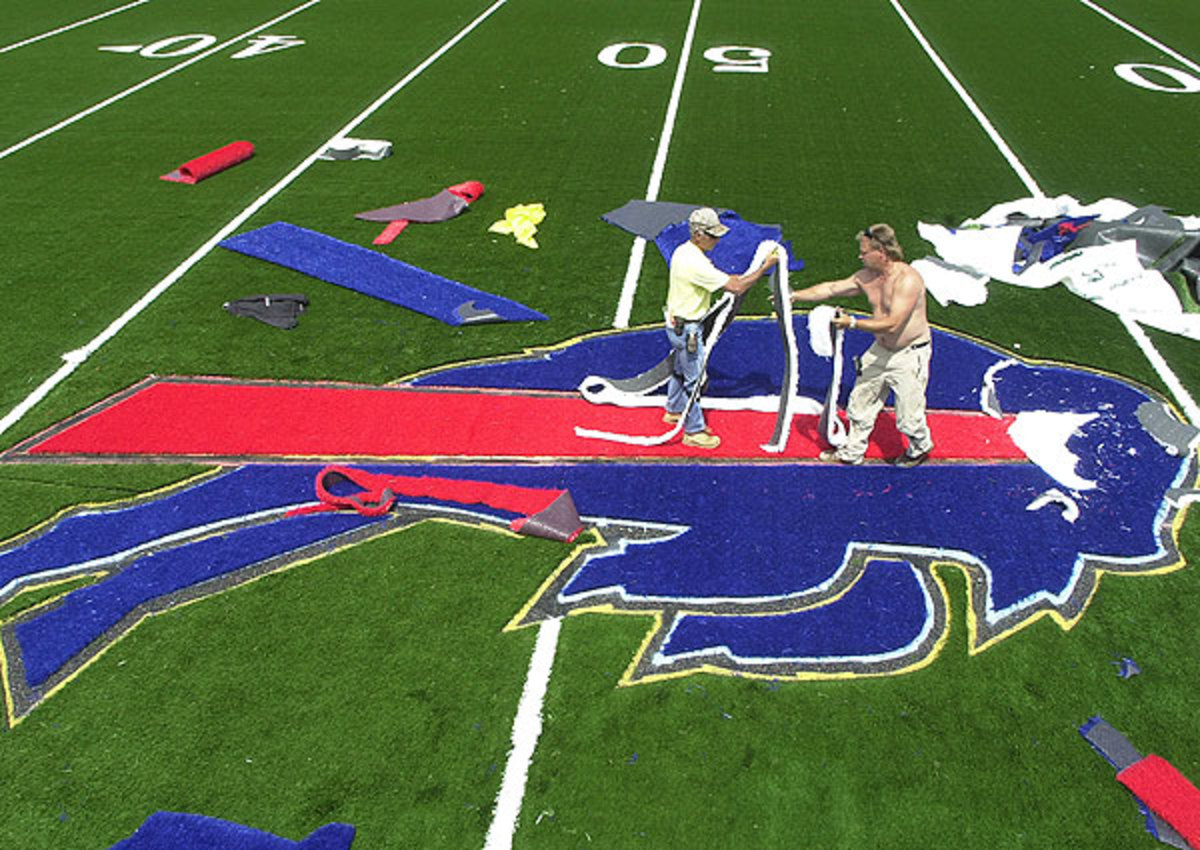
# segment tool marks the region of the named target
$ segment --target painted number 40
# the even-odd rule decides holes
[[[703,57],[714,65],[712,70],[717,73],[767,73],[770,51],[764,48],[745,46],[715,46],[704,51]],[[641,69],[654,67],[663,63],[667,57],[667,50],[659,44],[642,42],[622,42],[607,46],[599,52],[597,59],[606,66],[621,69]]]
[[[143,57],[153,59],[175,58],[193,54],[212,47],[218,40],[216,36],[196,33],[169,37],[149,44],[109,45],[97,48],[102,51],[118,53],[136,53]],[[246,59],[271,53],[305,44],[304,40],[290,35],[262,35],[252,39],[241,49],[230,55],[231,59]]]

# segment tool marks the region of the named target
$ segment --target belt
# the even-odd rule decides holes
[[[925,341],[914,343],[907,347],[914,350],[928,346],[931,342],[931,340],[925,340]]]
[[[680,317],[672,317],[671,324],[675,333],[682,333],[686,324],[696,324],[703,321],[703,317],[695,319],[684,319]]]

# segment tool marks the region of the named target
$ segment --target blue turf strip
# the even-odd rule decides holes
[[[233,822],[196,814],[165,811],[158,811],[149,817],[133,835],[112,846],[109,850],[210,850],[215,847],[230,850],[349,850],[355,838],[355,827],[344,823],[330,823],[313,831],[303,840],[293,841]]]
[[[283,222],[276,223],[232,237],[220,243],[224,248],[284,266],[330,283],[399,305],[455,326],[485,322],[547,320],[547,316],[520,303],[473,288],[360,246],[341,241],[327,235]]]

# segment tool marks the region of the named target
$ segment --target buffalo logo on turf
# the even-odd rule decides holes
[[[938,330],[929,396],[938,446],[935,462],[907,471],[876,462],[853,468],[823,466],[794,453],[732,457],[679,453],[607,454],[604,445],[549,460],[462,454],[444,462],[368,463],[363,468],[376,475],[438,477],[571,492],[586,529],[509,628],[580,612],[635,612],[653,617],[653,629],[625,672],[627,684],[702,670],[795,679],[897,673],[930,663],[947,637],[949,603],[939,573],[953,567],[967,574],[970,645],[975,653],[1045,615],[1067,628],[1079,620],[1104,572],[1150,574],[1182,566],[1175,536],[1195,475],[1194,436],[1152,392],[1111,376],[1065,366],[1023,362],[972,341]],[[0,626],[4,682],[10,722],[19,720],[145,617],[433,516],[504,529],[512,515],[483,505],[402,499],[384,516],[339,511],[296,515],[296,508],[311,503],[317,466],[266,463],[257,462],[214,473],[129,503],[68,512],[0,548],[0,605],[27,589],[87,576],[96,579],[15,615]],[[436,370],[397,385],[414,391],[471,392],[488,405],[518,396],[539,400],[571,398],[583,376],[600,371],[617,376],[640,372],[664,354],[661,329],[597,334],[527,355]],[[708,396],[729,406],[778,391],[782,369],[774,325],[764,320],[735,321],[712,356]],[[799,390],[810,399],[823,399],[832,364],[802,351]],[[773,415],[740,416],[738,427],[763,429],[754,446],[771,434]],[[877,431],[883,455],[900,448],[885,422]],[[860,352],[869,340],[853,333],[846,342],[846,359]],[[796,423],[797,443],[816,434],[814,418]],[[4,457],[13,463],[34,457],[25,443]],[[524,426],[531,432],[552,426],[539,419]]]

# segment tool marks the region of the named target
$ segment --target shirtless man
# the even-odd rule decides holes
[[[824,282],[791,293],[792,302],[812,302],[864,293],[871,306],[871,317],[863,319],[839,312],[832,321],[837,328],[859,328],[875,334],[875,341],[860,359],[856,382],[846,409],[850,425],[847,441],[840,449],[823,451],[820,455],[822,461],[855,465],[862,462],[875,421],[890,392],[894,392],[897,427],[908,439],[907,451],[892,463],[905,468],[919,465],[929,457],[933,444],[926,418],[926,393],[931,355],[931,334],[926,315],[925,285],[921,275],[903,260],[903,252],[890,225],[877,223],[857,234],[862,269],[845,279]]]

